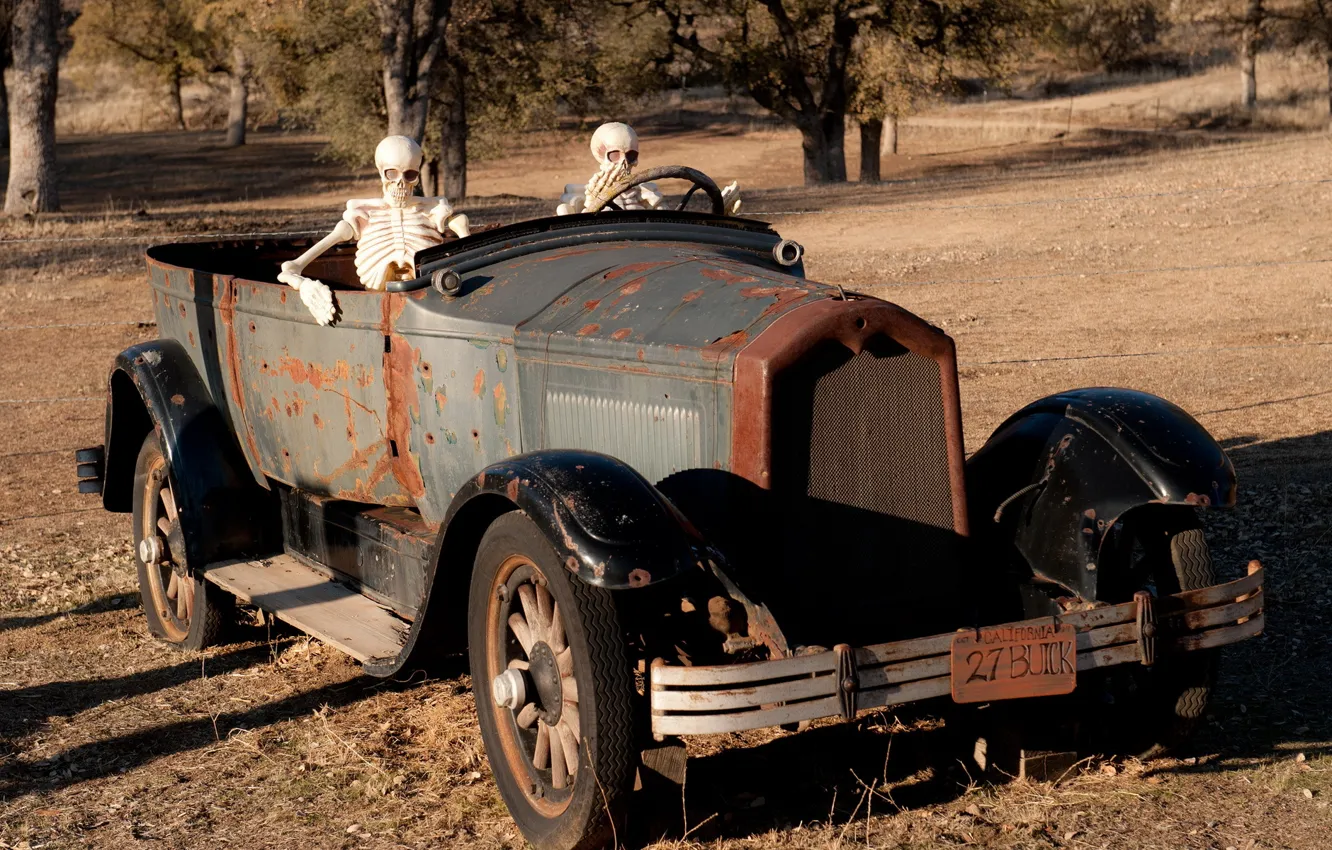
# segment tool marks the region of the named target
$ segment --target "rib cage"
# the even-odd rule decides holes
[[[382,289],[387,280],[399,279],[403,271],[414,275],[414,259],[417,251],[442,243],[442,237],[420,206],[410,205],[402,208],[389,207],[369,210],[357,247],[355,265],[360,282],[368,289]]]

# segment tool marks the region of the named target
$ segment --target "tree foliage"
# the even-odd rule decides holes
[[[1036,0],[674,0],[645,0],[670,21],[673,48],[720,73],[729,84],[750,94],[759,104],[797,127],[802,133],[806,182],[845,181],[844,123],[853,99],[858,56],[873,55],[880,45],[888,48],[887,59],[937,65],[946,62],[996,66],[1018,41],[1030,32]],[[897,98],[914,87],[909,84],[890,96]],[[856,46],[872,38],[868,54]],[[882,94],[867,86],[870,101]]]

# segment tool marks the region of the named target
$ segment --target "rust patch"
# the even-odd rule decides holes
[[[1208,507],[1212,504],[1209,496],[1205,494],[1188,493],[1185,498],[1185,503],[1191,505],[1201,507]]]
[[[618,341],[622,341],[632,334],[632,328],[621,328],[611,334],[611,339]]]
[[[686,293],[682,298],[682,302],[687,303],[694,301],[701,297],[704,293],[704,290],[698,289]]]
[[[810,294],[808,290],[790,287],[772,286],[748,287],[739,291],[742,297],[751,298],[772,297],[775,301],[761,313],[759,317],[766,317],[782,311],[788,304],[803,299]]]
[[[480,368],[477,372],[474,378],[473,385],[473,395],[479,398],[483,393],[485,388],[485,376],[484,369]]]
[[[718,362],[724,358],[731,352],[740,348],[748,341],[748,333],[743,330],[738,330],[713,342],[703,348],[699,354],[704,361]]]
[[[425,442],[429,445],[433,445],[435,442],[435,438],[433,433],[427,432],[424,438]]]
[[[516,503],[518,498],[519,488],[519,479],[515,477],[510,479],[510,480],[506,486],[506,494],[510,500]]]
[[[172,396],[171,399],[172,404],[178,406],[183,406],[185,399],[183,394],[177,393]]]
[[[645,361],[645,353],[644,349],[640,348],[637,351],[637,359],[640,361]]]
[[[727,285],[757,282],[757,278],[751,276],[739,275],[726,269],[717,267],[706,267],[700,270],[701,275],[710,279],[720,281]]]
[[[194,348],[196,345],[195,339],[193,331],[189,331],[187,335],[189,343]]]
[[[420,420],[420,406],[414,376],[420,353],[411,346],[406,338],[398,334],[391,334],[388,351],[383,355],[388,414],[388,436],[398,448],[398,456],[393,458],[391,452],[385,453],[392,463],[395,478],[407,493],[418,499],[426,493],[419,465],[410,450],[411,422]],[[394,314],[391,306],[385,305],[386,319]],[[400,297],[390,295],[385,301],[402,301]],[[402,312],[399,304],[397,311]]]
[[[222,322],[227,343],[227,365],[229,381],[229,390],[232,400],[241,416],[250,463],[257,465],[259,461],[259,455],[253,431],[249,424],[245,408],[241,378],[240,359],[235,328],[236,288],[233,278],[228,277],[219,279],[224,290],[218,308],[219,316]]]
[[[313,423],[318,430],[323,430],[324,426],[324,422],[317,413],[313,415]]]
[[[497,425],[501,427],[505,425],[506,418],[507,394],[503,383],[500,382],[495,385],[493,392],[495,411],[495,420]]]
[[[596,309],[600,303],[600,299],[592,299],[584,302],[584,308],[589,311]]]
[[[625,284],[619,291],[620,296],[637,293],[642,288],[643,280],[639,279]]]
[[[674,264],[676,260],[670,260],[666,261],[656,261],[635,263],[626,265],[608,272],[602,278],[608,281],[617,279],[631,274],[635,274],[649,271],[658,268]]]
[[[280,303],[285,304],[287,300],[287,291],[284,289],[280,294]]]
[[[651,576],[649,572],[638,567],[637,569],[631,570],[628,576],[629,585],[634,588],[648,585],[651,581]]]
[[[596,333],[600,330],[600,325],[593,323],[585,325],[577,331],[577,335],[581,336],[585,336]]]
[[[447,403],[447,397],[443,388],[441,388],[434,393],[437,412],[442,413]]]

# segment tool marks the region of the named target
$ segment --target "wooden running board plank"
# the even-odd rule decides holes
[[[204,577],[242,600],[272,613],[282,620],[341,650],[361,662],[397,657],[405,640],[409,625],[387,609],[351,588],[327,578],[289,555],[280,555],[261,560],[227,560],[208,565],[204,570]]]

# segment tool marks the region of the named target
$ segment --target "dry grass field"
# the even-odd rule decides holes
[[[1253,556],[1269,566],[1268,634],[1226,653],[1219,692],[1191,749],[1152,763],[1088,761],[1058,783],[979,784],[946,755],[945,732],[931,716],[885,713],[804,733],[738,736],[694,744],[684,797],[690,832],[658,842],[660,850],[766,848],[1326,848],[1332,824],[1332,681],[1327,636],[1332,620],[1332,150],[1324,134],[1196,128],[1193,106],[1167,112],[1167,128],[1131,113],[1109,126],[1063,126],[1010,139],[989,136],[1016,101],[944,109],[913,122],[881,185],[802,189],[796,135],[745,115],[703,117],[699,103],[642,122],[645,164],[686,163],[747,187],[745,209],[806,246],[810,276],[894,301],[944,328],[958,340],[967,447],[975,450],[1007,413],[1043,394],[1080,385],[1119,385],[1161,393],[1195,414],[1228,448],[1241,476],[1240,507],[1206,517],[1216,560],[1230,578]],[[244,150],[222,150],[218,133],[66,137],[60,147],[65,213],[45,220],[0,222],[0,848],[524,847],[489,778],[464,670],[391,682],[367,679],[349,659],[306,638],[254,624],[203,657],[177,654],[149,639],[139,610],[125,516],[103,514],[96,498],[75,495],[72,449],[101,441],[103,380],[117,350],[155,335],[140,256],[143,246],[181,234],[309,231],[332,225],[342,199],[371,185],[366,177],[317,160],[318,139],[260,132]],[[562,183],[586,177],[590,161],[581,138],[536,134],[504,158],[474,168],[467,209],[477,221],[510,221],[551,207]],[[1178,96],[1206,76],[1096,95],[1125,102]]]

